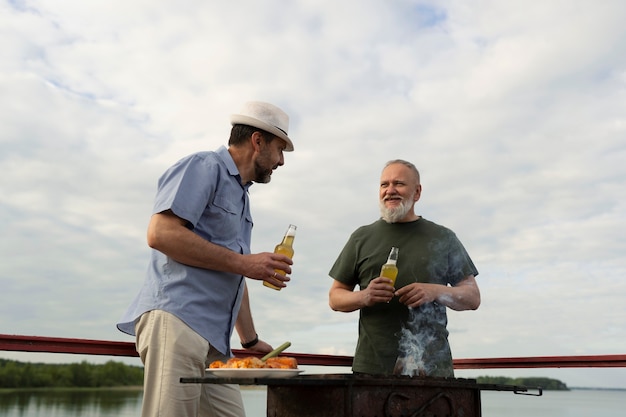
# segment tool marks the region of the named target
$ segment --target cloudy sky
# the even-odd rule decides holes
[[[626,4],[620,0],[524,1],[313,0],[279,1],[123,0],[61,1],[1,0],[0,5],[0,269],[0,333],[132,341],[114,326],[142,283],[148,256],[145,236],[158,176],[176,160],[195,151],[216,149],[228,141],[230,115],[251,99],[273,102],[290,114],[290,134],[296,147],[269,184],[252,186],[253,251],[271,251],[290,223],[298,225],[292,284],[278,293],[249,281],[256,324],[260,337],[275,345],[290,340],[293,352],[353,355],[358,315],[332,312],[327,305],[330,267],[353,229],[378,219],[378,178],[385,161],[399,157],[414,162],[422,172],[423,193],[416,212],[455,231],[477,265],[483,301],[479,311],[449,313],[451,344],[455,358],[626,354],[626,26]],[[626,386],[626,369],[462,371],[456,375],[535,375],[559,378],[571,386]],[[0,357],[28,360],[75,361],[83,357],[0,352]],[[86,357],[93,362],[109,358]]]

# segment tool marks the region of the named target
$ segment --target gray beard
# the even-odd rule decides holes
[[[262,164],[267,162],[267,158],[263,155],[259,160],[255,162],[255,176],[253,181],[257,183],[269,183],[271,180],[271,173],[272,173],[271,169],[267,169],[263,168]]]
[[[384,205],[384,201],[379,202],[380,211],[382,219],[388,223],[394,223],[398,222],[404,218],[407,214],[411,208],[411,202],[407,200],[403,199],[399,206],[394,208],[388,208]]]
[[[260,167],[257,167],[256,169],[254,182],[259,183],[269,183],[271,180],[271,176],[270,171],[264,170]]]

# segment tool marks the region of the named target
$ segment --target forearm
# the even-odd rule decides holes
[[[480,304],[480,292],[473,276],[471,274],[452,287],[446,285],[426,283],[413,283],[398,289],[395,294],[400,302],[410,307],[416,308],[427,303],[436,302],[457,311],[477,309]]]
[[[329,292],[329,305],[334,311],[351,312],[366,307],[381,303],[386,303],[390,301],[394,295],[392,283],[388,278],[379,277],[372,280],[367,287],[358,291],[354,291],[355,287],[348,285],[336,280],[333,283]]]
[[[245,284],[242,301],[235,325],[235,329],[239,335],[242,346],[247,344],[246,349],[259,353],[267,353],[273,350],[272,346],[259,338],[254,326],[248,294],[247,284]]]
[[[364,299],[365,294],[361,291],[354,291],[336,288],[332,288],[329,294],[329,305],[333,311],[350,312],[358,310],[366,305]]]
[[[235,325],[235,329],[239,335],[241,343],[246,343],[252,341],[258,336],[255,329],[251,312],[247,284],[245,284],[244,292],[240,308]]]
[[[480,304],[480,292],[473,276],[466,278],[456,286],[451,287],[445,286],[438,286],[439,290],[436,299],[437,302],[457,311],[470,310],[474,310],[478,308]]]
[[[165,254],[178,262],[191,266],[200,268],[232,272],[245,275],[240,254],[205,240],[185,227],[183,220],[170,213],[166,212],[153,215],[148,230],[148,242],[149,246]]]

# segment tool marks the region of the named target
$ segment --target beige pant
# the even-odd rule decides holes
[[[136,325],[136,347],[144,366],[144,386],[142,410],[142,417],[246,417],[239,387],[235,385],[179,383],[180,377],[204,377],[206,366],[215,360],[225,360],[225,356],[215,349],[203,338],[172,314],[159,310],[153,310],[142,315]]]

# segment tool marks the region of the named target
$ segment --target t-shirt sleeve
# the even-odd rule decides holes
[[[450,246],[448,263],[449,267],[448,276],[449,283],[453,286],[457,284],[469,275],[478,276],[478,271],[466,250],[454,233],[452,233],[450,237]]]
[[[339,255],[329,272],[330,277],[344,284],[352,286],[358,284],[357,258],[356,247],[354,243],[354,236],[351,236]]]

